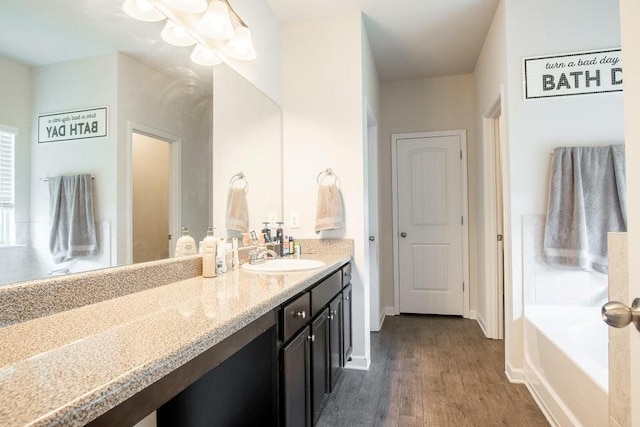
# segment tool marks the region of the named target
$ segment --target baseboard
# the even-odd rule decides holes
[[[468,318],[472,320],[476,320],[478,317],[478,312],[475,310],[469,310],[469,316]]]
[[[349,369],[358,370],[369,370],[370,364],[370,360],[367,358],[363,356],[355,356],[351,355],[351,360],[347,362],[345,368]]]
[[[378,330],[379,332],[382,328],[386,315],[385,311],[383,310],[382,310],[379,316],[378,324],[379,326]]]
[[[384,312],[385,316],[395,316],[395,309],[396,308],[387,306],[388,307],[384,307]]]
[[[524,384],[526,379],[524,370],[520,368],[517,369],[512,367],[508,360],[506,363],[505,374],[508,380],[512,383]]]
[[[482,331],[487,338],[491,338],[487,332],[486,324],[484,320],[480,314],[476,311],[475,312],[476,317],[475,318]]]
[[[581,425],[579,422],[545,379],[532,364],[527,361],[526,378],[526,386],[533,398],[551,426],[576,425]]]

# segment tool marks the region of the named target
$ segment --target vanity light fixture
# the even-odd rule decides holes
[[[175,46],[189,46],[196,45],[191,55],[192,62],[202,65],[213,66],[222,62],[220,55],[230,58],[243,61],[255,60],[257,56],[250,29],[232,8],[228,0],[211,0],[208,4],[206,0],[125,0],[123,6],[124,11],[133,18],[147,22],[153,22],[168,19],[161,33],[163,40]]]

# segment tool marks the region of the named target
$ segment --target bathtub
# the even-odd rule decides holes
[[[565,426],[587,426],[600,427],[609,425],[608,406],[608,334],[607,325],[601,320],[599,307],[587,307],[529,305],[525,306],[525,380],[527,386],[552,425]]]

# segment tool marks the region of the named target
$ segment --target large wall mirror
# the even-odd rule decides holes
[[[190,62],[191,49],[171,46],[159,38],[164,22],[145,23],[131,19],[122,10],[122,0],[6,0],[0,3],[0,120],[0,130],[15,134],[12,202],[0,201],[1,225],[12,240],[0,243],[0,284],[4,284],[170,257],[181,226],[187,226],[196,240],[203,239],[207,226],[214,225],[225,235],[224,216],[227,190],[232,175],[242,170],[248,181],[247,202],[250,214],[249,227],[259,229],[261,218],[273,211],[282,217],[281,174],[281,129],[280,108],[225,63],[212,69]],[[55,264],[49,252],[49,176],[93,174],[94,213],[99,254]],[[44,142],[38,135],[38,116],[89,109],[108,107],[107,136]],[[270,155],[263,163],[255,160],[266,153]],[[267,195],[259,185],[269,182]]]

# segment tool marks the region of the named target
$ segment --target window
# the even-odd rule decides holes
[[[0,245],[8,245],[15,244],[15,143],[15,138],[18,130],[0,125]]]

